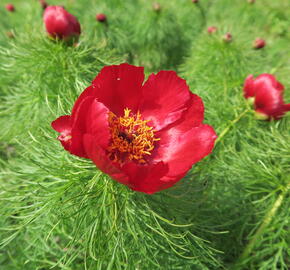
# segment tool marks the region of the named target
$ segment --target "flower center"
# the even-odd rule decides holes
[[[146,163],[146,156],[150,155],[154,148],[154,142],[161,140],[155,137],[155,130],[147,124],[150,121],[141,119],[141,115],[139,112],[136,114],[131,113],[130,109],[126,108],[124,111],[124,116],[118,117],[113,113],[109,111],[109,121],[111,136],[111,143],[108,149],[110,159],[116,162],[123,163],[126,161],[135,161],[141,164]]]

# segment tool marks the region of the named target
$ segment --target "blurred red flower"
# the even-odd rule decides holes
[[[217,27],[213,26],[209,26],[207,29],[207,32],[210,34],[217,32]]]
[[[258,38],[256,39],[255,40],[253,44],[253,48],[256,49],[260,49],[266,46],[266,41],[264,39]]]
[[[6,4],[5,8],[6,8],[7,11],[14,12],[15,10],[15,8],[13,4]]]
[[[60,133],[59,140],[67,151],[75,155],[91,159],[99,169],[108,174],[114,179],[134,190],[151,194],[170,187],[183,178],[190,169],[192,165],[211,153],[217,136],[213,128],[203,123],[204,115],[204,107],[201,98],[191,93],[185,81],[179,77],[174,71],[161,71],[156,74],[151,74],[144,84],[144,67],[138,67],[127,64],[123,64],[104,67],[92,83],[79,97],[75,103],[71,115],[64,115],[52,122],[53,129]]]
[[[107,19],[106,15],[102,13],[100,13],[96,15],[96,20],[100,22],[105,22]]]
[[[79,23],[76,17],[75,17],[64,9],[64,7],[60,6],[48,6],[45,10],[43,15],[43,19],[46,29],[46,30],[50,37],[54,38],[55,39],[61,39],[67,41],[68,41],[74,38],[78,38],[81,32],[81,28]]]
[[[283,95],[284,87],[273,75],[269,74],[260,74],[255,80],[252,74],[246,78],[244,86],[244,97],[249,100],[253,101],[257,117],[264,120],[280,119],[286,112],[290,110],[290,104],[285,104],[283,99]]]
[[[223,37],[224,42],[227,42],[228,43],[232,41],[232,37],[231,33],[227,32]]]

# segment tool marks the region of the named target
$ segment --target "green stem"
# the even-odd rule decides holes
[[[199,1],[196,5],[198,8],[200,12],[202,19],[202,23],[203,27],[205,27],[207,23],[207,20],[204,9],[203,8],[200,4]]]
[[[216,144],[227,134],[231,127],[239,121],[246,113],[250,111],[251,110],[247,108],[246,110],[245,110],[240,114],[233,120],[230,123],[219,135],[215,143]]]
[[[290,188],[290,182],[288,182],[287,186],[283,190],[274,203],[263,219],[262,223],[261,224],[254,235],[245,248],[243,252],[238,260],[238,264],[244,259],[248,257],[252,251],[257,241],[263,234],[268,225],[270,224],[275,215],[277,211],[281,205],[287,193],[287,192]]]

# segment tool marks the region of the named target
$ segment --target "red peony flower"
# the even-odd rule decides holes
[[[54,38],[55,39],[62,39],[66,41],[68,41],[72,39],[72,38],[76,38],[80,35],[81,31],[80,25],[77,19],[73,15],[69,13],[61,6],[48,6],[45,10],[43,15],[43,19],[46,29],[46,30],[50,37]]]
[[[256,49],[260,49],[266,46],[266,41],[264,39],[258,38],[256,39],[255,40],[253,44],[253,48]]]
[[[7,11],[14,12],[15,10],[15,8],[13,4],[7,4],[5,7]]]
[[[174,71],[161,71],[156,74],[151,74],[144,84],[144,76],[143,67],[138,67],[127,64],[123,64],[104,67],[92,83],[79,97],[75,103],[71,115],[62,116],[52,122],[53,129],[60,133],[58,139],[66,150],[77,156],[91,159],[97,167],[112,178],[134,190],[151,194],[170,187],[183,178],[193,165],[212,152],[216,136],[215,131],[211,126],[203,124],[204,114],[204,107],[201,98],[190,92],[185,80],[179,78]]]
[[[217,27],[213,26],[209,26],[207,29],[207,31],[209,34],[213,34],[213,33],[217,32]]]
[[[249,100],[253,102],[257,117],[264,120],[280,119],[287,111],[290,111],[290,104],[285,104],[283,99],[283,95],[284,87],[280,82],[278,82],[274,76],[270,74],[260,74],[255,80],[251,74],[246,78],[244,86],[244,97]]]
[[[96,20],[100,22],[105,22],[107,19],[106,15],[101,13],[96,15]]]

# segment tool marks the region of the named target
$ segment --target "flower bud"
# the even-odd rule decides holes
[[[232,37],[231,33],[227,32],[229,33],[227,33],[223,36],[223,40],[226,42],[228,42],[228,43],[232,41]]]
[[[63,7],[59,6],[48,6],[45,10],[43,15],[43,19],[45,26],[47,32],[50,37],[54,39],[61,39],[67,41],[69,41],[75,38],[78,38],[81,32],[80,24],[79,23],[76,17],[75,17],[64,9]]]
[[[48,6],[48,5],[46,1],[44,0],[39,0],[39,2],[41,6],[43,9],[44,11]]]
[[[15,38],[15,36],[13,32],[9,31],[7,32],[6,33],[7,37],[11,39]]]
[[[251,4],[255,3],[255,0],[248,0],[248,3]]]
[[[100,22],[106,22],[107,18],[105,14],[101,13],[96,15],[96,20]]]
[[[12,12],[16,11],[15,10],[15,8],[13,4],[7,4],[5,7],[7,11]]]
[[[213,33],[217,32],[217,27],[213,26],[209,26],[207,29],[207,31],[209,34],[213,34]]]
[[[160,3],[155,2],[154,4],[153,2],[152,8],[153,6],[153,10],[157,12],[161,11],[161,7]]]
[[[249,75],[245,80],[243,92],[244,92],[244,96],[250,103],[254,107],[255,113],[255,118],[261,120],[277,120],[283,117],[290,109],[290,103],[286,104],[283,97],[284,93],[284,85],[277,80],[274,75],[269,74],[265,73],[260,75],[255,79],[253,75]]]
[[[196,4],[200,1],[196,0],[192,0],[193,1],[191,2]]]
[[[253,44],[253,48],[256,49],[260,49],[264,47],[265,47],[266,43],[266,41],[264,39],[258,38],[256,39],[255,40]]]

